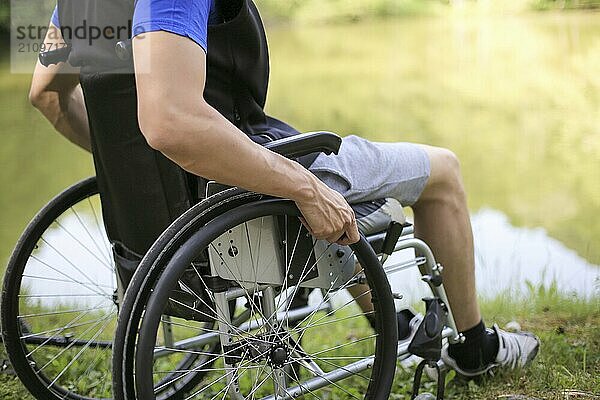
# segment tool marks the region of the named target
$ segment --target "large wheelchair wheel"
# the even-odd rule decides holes
[[[46,205],[29,224],[19,240],[7,266],[1,299],[2,333],[8,357],[17,375],[29,391],[38,399],[86,399],[109,398],[113,397],[111,384],[113,335],[116,325],[119,302],[114,262],[109,242],[104,227],[96,179],[92,176],[68,188]],[[167,375],[159,384],[159,398],[168,398],[186,387],[168,385],[172,376]],[[179,369],[190,368],[202,359],[196,353],[180,359]],[[171,321],[167,315],[162,322],[165,332],[169,332]],[[185,383],[192,383],[201,377],[189,373]]]
[[[291,201],[270,199],[253,200],[232,207],[226,200],[216,205],[209,219],[206,207],[200,212],[206,220],[201,223],[193,209],[184,214],[196,227],[179,236],[172,234],[155,258],[142,263],[134,278],[138,283],[135,291],[127,291],[124,307],[133,304],[128,322],[119,321],[119,329],[126,333],[120,372],[128,398],[150,399],[156,396],[157,383],[164,375],[202,373],[203,382],[185,398],[279,399],[301,397],[322,398],[332,390],[338,390],[346,398],[387,399],[394,375],[397,343],[394,305],[387,278],[369,244],[363,239],[351,249],[313,240],[298,220],[299,212]],[[375,331],[370,328],[363,314],[343,289],[367,281],[373,295]],[[174,303],[186,307],[197,317],[180,319],[174,328],[180,336],[190,336],[167,345],[161,325],[162,316]],[[207,358],[188,370],[177,370],[178,358],[197,353]],[[292,300],[299,290],[313,289],[307,306],[291,309]],[[237,299],[237,311],[248,315],[240,325],[232,318],[229,305]],[[199,330],[198,324],[203,320],[216,322],[215,328]],[[183,290],[191,296],[190,301],[182,302],[173,294]],[[206,352],[206,345],[217,342],[214,351]],[[362,271],[355,270],[355,260],[361,261]]]
[[[111,396],[110,376],[112,335],[116,322],[117,311],[116,298],[116,282],[113,258],[103,225],[99,197],[95,178],[88,178],[63,191],[37,214],[21,236],[8,263],[2,294],[2,322],[4,342],[9,359],[20,380],[35,397],[41,399],[61,399],[106,398]]]
[[[212,196],[193,206],[192,209],[180,216],[157,240],[151,247],[138,267],[129,285],[122,303],[114,338],[113,351],[113,393],[115,400],[135,399],[134,380],[134,357],[135,343],[143,310],[143,306],[151,292],[151,284],[156,276],[160,269],[174,252],[176,248],[174,244],[183,242],[200,227],[207,223],[216,216],[236,206],[260,199],[262,195],[251,193],[238,189],[230,189]],[[191,389],[198,383],[198,379],[191,379],[194,375],[186,373],[178,373],[174,372],[164,379],[170,380],[171,384],[164,394],[171,394],[175,391],[183,393]],[[200,357],[200,364],[205,363],[205,357]],[[197,373],[196,377],[201,379],[203,373]],[[245,316],[241,315],[238,319],[241,323]]]

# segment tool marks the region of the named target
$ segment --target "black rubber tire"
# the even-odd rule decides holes
[[[154,289],[150,296],[146,295],[147,303],[139,302],[135,306],[141,315],[141,308],[146,310],[140,322],[135,324],[139,329],[135,351],[135,397],[126,397],[130,399],[137,398],[144,400],[154,398],[152,371],[153,355],[160,315],[170,294],[171,289],[180,275],[190,262],[220,234],[245,221],[263,216],[277,215],[300,216],[297,207],[290,200],[267,199],[244,204],[214,218],[210,224],[201,227],[188,238],[181,238],[172,244],[172,256],[164,259],[163,264],[168,261],[168,268],[160,267],[156,269],[143,288],[149,292],[150,286]],[[373,250],[362,236],[361,241],[351,246],[364,270],[372,292],[377,333],[374,364],[368,388],[365,394],[365,399],[388,400],[395,372],[397,341],[397,330],[394,303],[388,280]],[[130,341],[128,347],[134,347]]]
[[[136,342],[138,329],[143,307],[137,307],[138,304],[144,304],[147,300],[155,278],[161,271],[165,264],[164,260],[168,260],[177,248],[175,244],[187,239],[202,226],[217,216],[239,205],[262,198],[263,196],[236,188],[232,188],[216,194],[195,205],[171,224],[151,247],[138,267],[131,280],[121,306],[121,311],[118,318],[113,345],[113,395],[116,400],[135,399],[134,378],[134,353],[135,347],[127,344]],[[190,388],[194,386],[203,378],[200,374],[193,379],[176,386],[178,392],[184,393]]]

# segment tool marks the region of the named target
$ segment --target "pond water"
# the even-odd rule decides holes
[[[472,219],[475,241],[477,288],[481,297],[494,299],[497,295],[523,295],[542,286],[547,290],[554,286],[559,293],[586,298],[600,296],[600,267],[591,264],[566,247],[560,242],[548,236],[544,229],[517,228],[509,224],[507,216],[497,210],[483,209],[473,215]],[[110,305],[112,293],[116,287],[115,275],[111,273],[113,266],[104,230],[96,222],[94,211],[76,213],[68,213],[46,233],[34,256],[28,263],[24,280],[25,284],[41,305],[66,304],[97,307]],[[393,291],[404,296],[400,303],[415,304],[424,296],[430,295],[425,285],[420,283],[420,276],[416,267],[389,275]],[[403,264],[415,256],[413,250],[406,250],[393,254],[384,265]],[[55,296],[63,292],[66,296]]]
[[[472,220],[475,242],[477,290],[481,297],[491,299],[499,295],[511,295],[517,297],[537,292],[541,286],[546,290],[553,288],[564,295],[574,295],[584,298],[600,297],[600,268],[590,263],[560,242],[550,237],[543,228],[521,228],[511,225],[506,215],[496,210],[485,208],[474,214]],[[422,297],[428,295],[425,285],[418,284],[419,274],[415,268],[391,275],[390,280],[393,290],[404,295],[403,303],[414,304]],[[414,254],[410,251],[390,257],[388,264],[405,262]]]
[[[560,290],[588,296],[597,293],[600,255],[600,17],[598,13],[529,14],[525,15],[412,18],[344,25],[279,25],[267,26],[271,48],[272,76],[267,111],[303,130],[325,129],[344,134],[355,133],[379,141],[417,141],[450,148],[460,157],[473,216],[480,289],[492,295],[508,288],[523,291],[527,282],[549,285],[555,279]],[[0,150],[0,255],[3,265],[28,220],[52,196],[71,183],[94,172],[89,156],[61,139],[26,101],[30,76],[9,74],[6,56],[0,63],[0,122],[3,129]]]

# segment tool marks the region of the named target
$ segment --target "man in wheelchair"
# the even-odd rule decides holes
[[[57,27],[76,26],[84,19],[100,18],[87,4],[100,4],[100,0],[79,1],[59,0],[46,42],[69,46],[69,63],[46,66],[37,64],[30,94],[31,102],[71,141],[93,152],[108,233],[112,241],[125,249],[117,256],[129,261],[146,252],[155,238],[180,214],[206,194],[206,179],[294,201],[303,215],[302,221],[315,238],[346,245],[359,241],[359,224],[364,230],[381,215],[389,221],[389,198],[414,209],[415,236],[427,243],[444,267],[444,283],[458,329],[465,341],[448,345],[443,352],[443,361],[464,376],[481,375],[495,367],[514,368],[524,366],[535,357],[540,341],[526,332],[508,333],[495,326],[487,328],[480,315],[475,287],[473,238],[458,158],[450,150],[414,143],[374,143],[356,136],[343,137],[338,154],[310,153],[293,160],[264,148],[268,143],[299,134],[293,127],[264,114],[269,66],[266,37],[256,8],[250,0],[198,0],[192,1],[140,0],[136,2],[102,1],[110,19],[133,19],[132,61],[128,52],[127,38],[119,44],[121,52],[114,52],[115,38],[88,45],[85,41],[62,37]],[[400,337],[411,335],[409,320],[415,316],[405,311],[398,313]],[[366,203],[372,212],[358,222],[351,204]],[[371,302],[357,286],[351,291],[366,312]]]

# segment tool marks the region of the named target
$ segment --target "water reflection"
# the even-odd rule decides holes
[[[560,292],[573,293],[581,297],[600,295],[600,268],[588,262],[547,234],[544,229],[517,228],[511,225],[506,215],[497,210],[483,209],[473,215],[472,220],[475,240],[477,280],[478,292],[484,297],[492,298],[498,294],[510,291],[515,295],[526,294],[531,286],[538,287],[542,285],[549,287],[555,283]],[[27,267],[27,275],[46,279],[26,278],[28,289],[38,295],[54,295],[41,298],[39,305],[91,304],[104,295],[110,304],[115,281],[110,269],[112,262],[108,251],[100,234],[101,230],[86,229],[74,215],[61,221],[61,226],[51,230],[45,234],[45,241]],[[414,269],[390,275],[393,291],[404,294],[406,303],[413,303],[428,294],[424,284],[420,284],[418,272]],[[412,251],[406,250],[392,256],[387,263],[400,262],[411,257]],[[63,293],[64,297],[54,297],[58,293]],[[85,224],[95,225],[93,220]]]
[[[580,297],[591,297],[600,294],[600,268],[588,262],[563,244],[549,236],[543,228],[521,228],[511,225],[506,215],[499,211],[491,209],[483,209],[472,216],[475,244],[477,285],[478,293],[485,298],[492,298],[499,294],[509,292],[515,295],[527,294],[532,286],[536,288],[542,285],[547,288],[555,284],[559,292],[578,295]],[[410,304],[427,294],[424,285],[416,284],[419,278],[417,271],[410,270],[401,272],[390,277],[393,290],[405,295],[405,302]],[[391,257],[389,262],[395,262],[410,256],[410,251]]]
[[[116,277],[114,273],[112,256],[103,226],[93,214],[82,212],[80,204],[78,212],[73,207],[46,231],[27,263],[23,276],[21,300],[27,308],[48,307],[67,309],[78,309],[90,307],[94,310],[105,309],[113,304],[113,296],[116,285]]]
[[[536,286],[543,285],[549,288],[554,282],[560,291],[585,296],[600,294],[600,268],[588,262],[556,239],[549,236],[544,228],[519,228],[511,225],[506,215],[496,210],[484,209],[473,216],[473,223],[476,251],[476,264],[478,280],[478,288],[481,293],[492,295],[510,289],[520,292],[527,290],[527,281]]]

